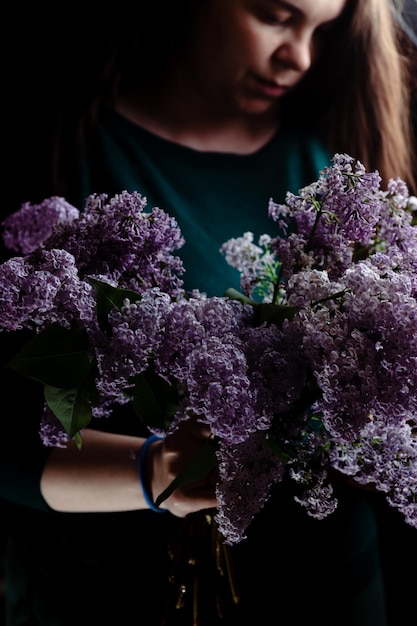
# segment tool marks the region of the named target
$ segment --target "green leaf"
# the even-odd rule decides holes
[[[52,325],[43,331],[29,339],[23,346],[5,365],[23,375],[45,384],[57,387],[70,388],[78,386],[87,377],[90,370],[91,360],[88,348],[88,337],[85,330],[78,328],[66,329],[57,325]]]
[[[294,316],[296,314],[297,308],[293,306],[273,304],[271,303],[261,303],[249,298],[242,293],[233,288],[229,288],[225,293],[225,296],[239,301],[243,304],[249,304],[253,306],[255,314],[256,323],[261,324],[265,322],[269,323],[273,323],[279,326],[286,319],[291,320]]]
[[[156,499],[155,504],[158,508],[163,501],[167,499],[175,489],[184,484],[191,483],[203,478],[208,475],[210,471],[214,468],[217,462],[217,458],[215,453],[216,449],[216,443],[214,439],[210,438],[205,441],[191,461],[185,468]]]
[[[108,315],[112,309],[116,307],[119,309],[123,306],[125,299],[129,299],[131,302],[135,302],[141,298],[140,294],[134,291],[113,286],[107,283],[91,277],[87,277],[87,279],[93,287],[95,291],[97,304],[97,316],[100,327],[104,330],[109,329],[108,321]]]
[[[273,451],[285,464],[290,460],[291,456],[284,448],[280,443],[276,441],[272,438],[268,438],[267,442]]]
[[[230,288],[225,291],[224,296],[234,300],[238,300],[239,301],[243,304],[257,305],[258,303],[256,301],[249,298],[245,295],[237,290],[233,288]]]
[[[134,388],[127,391],[127,394],[132,397],[132,404],[136,413],[141,419],[146,426],[165,430],[170,424],[178,408],[178,399],[176,388],[161,377],[154,373],[150,367],[147,371],[136,376],[133,380]]]
[[[47,405],[59,420],[69,436],[74,437],[78,432],[89,424],[92,418],[92,410],[90,400],[90,395],[87,386],[83,386],[70,389],[66,389],[45,385],[44,392]]]
[[[265,322],[269,323],[273,323],[280,327],[284,320],[292,320],[297,310],[298,309],[294,306],[281,305],[269,303],[259,303],[256,308],[256,317],[257,323],[261,324]]]

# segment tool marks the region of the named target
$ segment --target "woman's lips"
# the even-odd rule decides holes
[[[261,77],[254,74],[252,76],[254,91],[256,91],[258,94],[268,98],[275,98],[279,97],[287,91],[288,87],[267,79]]]

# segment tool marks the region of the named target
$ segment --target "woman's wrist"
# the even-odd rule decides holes
[[[152,435],[147,438],[143,444],[138,456],[137,463],[138,475],[144,498],[150,510],[160,513],[167,512],[167,509],[157,507],[154,502],[152,496],[152,491],[150,487],[149,473],[146,468],[149,468],[148,457],[148,452],[150,445],[162,439],[156,435]]]

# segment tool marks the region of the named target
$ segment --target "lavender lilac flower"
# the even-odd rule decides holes
[[[372,484],[417,528],[417,228],[411,219],[417,203],[400,179],[390,181],[387,190],[381,190],[379,173],[370,173],[349,155],[336,154],[330,167],[324,169],[317,180],[295,194],[287,193],[285,204],[269,203],[269,216],[287,236],[276,239],[265,233],[256,243],[251,232],[225,242],[220,251],[226,261],[240,272],[242,294],[209,298],[197,290],[185,292],[181,278],[184,268],[175,252],[184,243],[176,221],[158,207],[146,212],[146,200],[140,193],[90,196],[82,213],[58,197],[37,205],[26,204],[3,223],[5,243],[20,254],[0,265],[0,333],[29,329],[39,336],[52,324],[69,330],[75,325],[86,330],[97,395],[91,398],[91,419],[105,418],[116,406],[132,401],[141,377],[151,374],[175,400],[168,419],[148,425],[151,431],[163,437],[192,416],[209,425],[215,439],[219,474],[215,520],[226,544],[244,540],[247,527],[269,498],[272,487],[288,475],[297,486],[295,500],[317,520],[333,513],[338,504],[328,470],[335,469],[362,484]],[[41,424],[41,437],[45,445],[65,446],[70,436],[48,405]],[[107,309],[104,323],[97,284],[108,287],[113,306]]]
[[[294,194],[288,192],[285,205],[269,201],[270,217],[289,233],[286,238],[262,238],[255,245],[251,232],[225,243],[221,250],[228,262],[241,272],[241,291],[249,298],[256,300],[260,292],[265,294],[268,302],[296,308],[296,313],[280,323],[281,333],[290,340],[292,351],[277,350],[294,382],[298,380],[288,401],[275,410],[268,436],[286,452],[285,440],[292,443],[286,465],[292,479],[304,486],[304,495],[295,497],[310,515],[319,519],[331,513],[337,505],[327,470],[332,467],[364,484],[372,484],[385,493],[389,503],[400,510],[409,524],[417,527],[416,465],[417,427],[417,229],[412,220],[416,202],[401,179],[390,180],[387,190],[381,190],[379,173],[367,173],[362,164],[347,155],[335,154],[332,166],[323,170],[318,180]],[[230,526],[242,538],[242,513],[239,520],[228,517],[229,507],[218,514],[219,525],[233,542]],[[314,389],[310,404],[290,425],[281,418],[302,399],[305,389]],[[280,397],[275,380],[282,380],[288,390],[292,387],[282,375],[283,365],[276,357],[277,375],[268,381],[275,398]],[[257,376],[265,382],[270,375],[271,363],[268,370],[257,368]],[[218,487],[223,501],[227,500],[227,481]],[[289,227],[291,219],[296,226],[292,233]],[[320,430],[311,427],[320,423]]]

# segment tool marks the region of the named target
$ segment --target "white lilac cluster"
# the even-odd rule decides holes
[[[265,233],[256,245],[251,232],[225,243],[221,250],[228,263],[240,271],[242,293],[209,298],[198,290],[186,294],[180,278],[184,268],[175,252],[183,242],[177,223],[159,208],[146,213],[146,200],[139,193],[89,197],[82,214],[58,197],[36,205],[27,204],[4,222],[4,238],[9,248],[23,254],[0,265],[0,330],[30,329],[40,336],[53,324],[68,329],[81,325],[88,338],[89,359],[93,368],[95,394],[90,396],[91,418],[105,417],[117,405],[132,402],[152,432],[163,436],[192,415],[209,425],[215,438],[219,477],[216,489],[219,504],[214,520],[228,545],[244,539],[248,525],[270,496],[271,488],[287,474],[294,480],[296,498],[309,514],[320,519],[333,512],[337,505],[328,471],[332,467],[364,484],[374,484],[411,524],[417,527],[417,228],[412,223],[413,199],[402,180],[391,180],[387,191],[381,191],[379,173],[369,173],[348,155],[335,155],[332,166],[324,170],[317,181],[295,194],[288,194],[283,206],[270,201],[269,214],[287,236],[275,239]],[[42,422],[40,434],[45,445],[65,445],[69,434],[48,407]],[[153,385],[165,415],[145,421],[141,395]],[[104,324],[97,285],[107,286]]]

